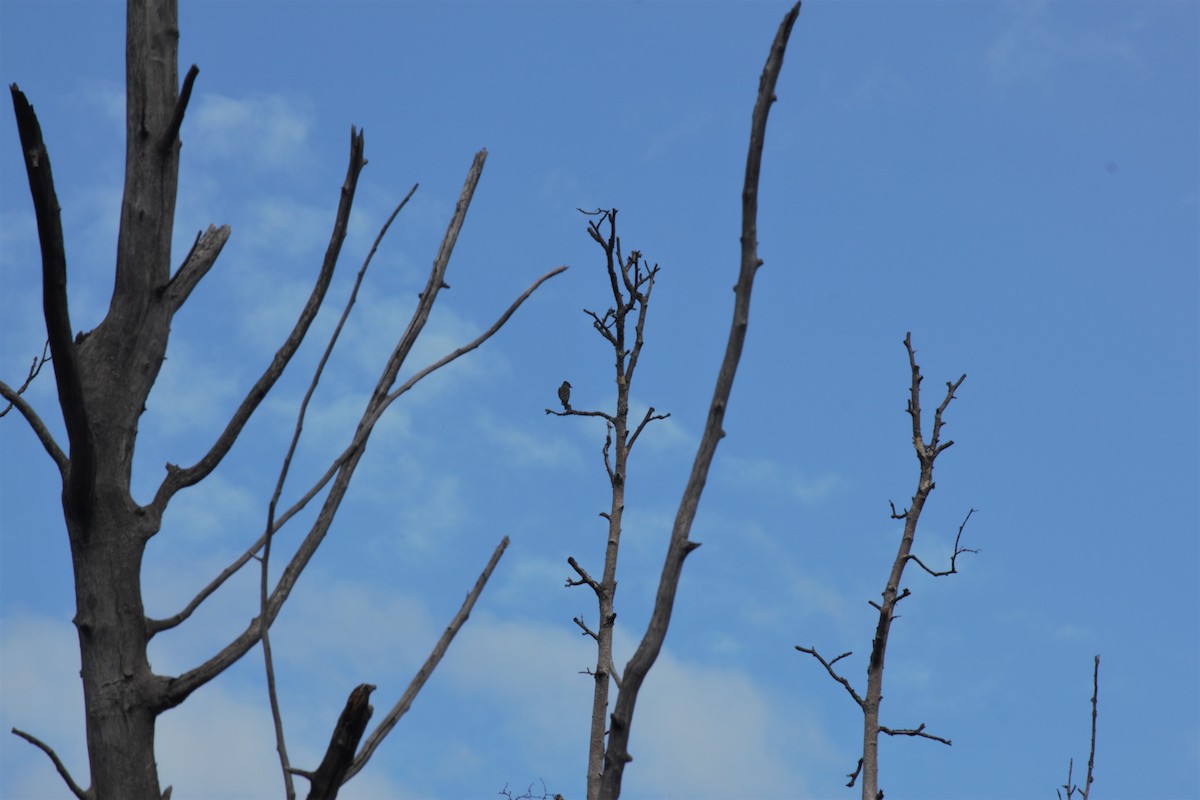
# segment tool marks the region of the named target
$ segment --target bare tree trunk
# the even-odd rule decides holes
[[[134,503],[129,490],[137,423],[164,357],[173,309],[169,293],[171,240],[178,170],[178,132],[187,96],[180,100],[177,70],[177,14],[174,0],[129,0],[127,22],[127,157],[114,290],[108,315],[92,333],[73,340],[66,298],[66,264],[60,218],[48,156],[33,109],[14,85],[11,90],[37,216],[43,259],[43,304],[61,406],[69,441],[69,454],[59,464],[64,476],[63,507],[71,545],[77,603],[75,622],[79,636],[92,784],[88,794],[101,798],[160,798],[154,755],[155,714],[161,685],[151,672],[146,655],[147,634],[140,585],[140,570],[145,544],[159,529],[159,515]]]

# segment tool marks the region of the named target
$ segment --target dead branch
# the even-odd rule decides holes
[[[933,470],[936,457],[954,443],[940,441],[944,413],[966,376],[961,376],[956,382],[947,382],[947,394],[935,412],[932,436],[928,442],[923,439],[920,401],[920,385],[923,379],[911,342],[911,334],[907,332],[904,341],[910,366],[911,380],[906,409],[911,418],[913,447],[918,457],[920,468],[916,492],[908,509],[901,516],[892,505],[892,518],[904,519],[904,530],[893,565],[882,595],[882,603],[874,606],[879,614],[868,667],[868,687],[862,707],[864,719],[863,738],[863,770],[862,797],[869,800],[878,794],[878,736],[880,732],[929,738],[949,744],[949,740],[923,733],[924,724],[917,729],[894,731],[879,724],[885,656],[892,624],[897,617],[894,612],[896,604],[910,593],[908,589],[900,590],[904,569],[910,558],[919,519],[928,496],[934,488]]]
[[[598,606],[598,629],[593,631],[579,616],[573,619],[584,633],[595,640],[597,649],[595,667],[580,671],[593,678],[593,699],[589,737],[587,777],[587,800],[596,800],[600,790],[611,679],[620,688],[621,684],[613,667],[612,647],[613,627],[617,616],[613,606],[617,585],[616,576],[625,504],[626,475],[632,442],[654,415],[652,408],[633,435],[629,435],[629,400],[634,373],[644,342],[642,334],[658,266],[643,268],[642,253],[636,249],[625,258],[617,231],[617,209],[599,209],[589,214],[587,230],[604,252],[613,305],[601,315],[585,309],[584,313],[592,318],[594,328],[612,347],[616,396],[615,413],[576,411],[569,404],[569,382],[559,389],[564,412],[545,411],[560,416],[597,416],[605,419],[605,438],[601,451],[603,464],[611,487],[610,510],[600,513],[608,527],[601,578],[597,581],[572,558],[567,561],[581,579],[567,579],[566,586],[589,585],[595,593]],[[630,315],[637,311],[632,347],[627,344]],[[601,225],[607,225],[607,234],[602,232]]]
[[[852,655],[852,651],[847,651],[829,661],[824,658],[813,648],[806,648],[798,645],[794,648],[801,652],[807,653],[817,659],[827,671],[832,678],[843,686],[857,704],[861,707],[865,705],[864,701],[857,693],[846,678],[837,673],[832,666],[842,659]]]
[[[64,477],[64,511],[79,524],[79,530],[86,530],[91,505],[87,501],[95,479],[96,459],[84,397],[76,344],[73,338],[68,305],[66,259],[60,209],[55,188],[49,156],[35,111],[14,82],[10,88],[30,191],[34,206],[42,258],[43,310],[52,362],[69,445],[70,469],[63,469],[63,460],[56,458]],[[18,406],[53,457],[44,426],[33,425],[37,417],[28,406]],[[15,405],[14,397],[6,393],[5,398]]]
[[[364,140],[363,133],[352,128],[349,162],[328,247],[314,287],[291,332],[276,353],[271,363],[245,397],[224,430],[200,461],[190,467],[182,468],[172,464],[167,464],[167,474],[156,493],[151,505],[160,515],[175,492],[201,481],[214,470],[231,448],[252,415],[286,368],[305,337],[322,304],[333,276],[345,237],[359,175],[366,162],[363,152]],[[185,281],[193,281],[193,274],[202,268],[198,265],[185,274]],[[180,303],[188,286],[186,282],[180,285]]]
[[[359,423],[353,444],[343,454],[333,476],[332,484],[316,520],[283,571],[269,599],[266,624],[271,624],[306,566],[327,534],[363,453],[368,439],[383,411],[391,401],[386,394],[424,325],[439,288],[444,284],[444,276],[453,247],[482,170],[487,151],[480,151],[476,156],[431,272],[427,286],[407,329],[392,353]],[[169,708],[181,702],[193,691],[226,669],[259,641],[260,620],[256,617],[241,634],[203,664],[167,682],[161,693],[162,708]],[[362,167],[362,138],[360,134],[353,137],[352,160],[346,181],[358,178],[354,166]],[[344,232],[343,208],[348,212],[345,194],[336,225]],[[169,469],[167,478],[160,490],[160,496],[174,474]],[[217,462],[201,461],[209,471]],[[153,621],[147,626],[160,630]]]
[[[580,576],[580,580],[576,580],[568,578],[566,582],[566,586],[571,587],[585,584],[589,586],[599,595],[604,591],[599,583],[587,573],[585,569],[580,566],[574,557],[568,557],[568,563]]]
[[[47,341],[44,346],[41,356],[34,356],[30,369],[25,379],[22,383],[16,390],[12,390],[5,382],[0,381],[0,385],[13,394],[20,395],[24,393],[32,382],[40,373],[42,367],[50,360],[49,341]],[[10,400],[10,404],[0,411],[0,417],[6,416],[13,406],[13,404]]]
[[[915,729],[893,729],[882,725],[878,728],[881,732],[891,736],[905,736],[925,738],[940,742],[949,746],[952,744],[951,740],[924,732],[926,725],[922,723]]]
[[[908,558],[934,577],[941,577],[957,573],[956,564],[957,556],[964,553],[977,554],[981,550],[961,547],[960,542],[964,528],[972,515],[978,510],[971,507],[958,529],[953,551],[951,556],[949,569],[944,571],[935,571],[924,564],[918,556],[910,554]],[[895,514],[893,505],[893,517]]]
[[[927,442],[923,439],[920,403],[920,385],[923,379],[912,346],[910,333],[903,340],[909,357],[911,380],[906,409],[911,418],[913,443],[920,465],[917,490],[909,507],[899,513],[891,503],[891,518],[905,522],[903,535],[880,602],[867,601],[879,613],[868,666],[867,690],[865,696],[859,696],[847,681],[832,668],[835,663],[850,654],[845,653],[828,662],[815,649],[796,646],[798,651],[810,654],[824,666],[829,675],[845,687],[863,713],[863,753],[848,785],[852,786],[862,772],[862,798],[869,800],[880,795],[878,787],[878,733],[925,738],[951,745],[951,740],[925,732],[924,722],[914,729],[893,729],[879,724],[885,656],[892,623],[900,617],[895,612],[896,605],[911,594],[907,587],[899,589],[905,566],[911,559],[933,576],[955,574],[958,554],[977,551],[961,547],[961,537],[966,524],[976,509],[970,510],[959,527],[949,571],[933,571],[911,552],[921,511],[933,487],[933,468],[936,457],[954,442],[939,442],[944,413],[966,375],[953,382],[947,382],[947,394],[935,412],[932,438]]]
[[[197,65],[193,64],[186,74],[171,118],[160,142],[160,149],[166,151],[180,144],[178,137],[187,106],[189,102],[195,80],[199,71]]]
[[[273,494],[268,506],[268,514],[260,573],[260,632],[265,664],[269,702],[272,713],[281,768],[284,779],[286,796],[291,800],[295,797],[275,683],[274,665],[271,654],[267,609],[269,580],[269,562],[275,522],[275,513],[304,425],[308,406],[357,298],[358,292],[380,243],[396,217],[416,191],[415,184],[383,224],[357,275],[338,322],[331,334],[300,405],[292,438],[284,458]],[[361,729],[354,742],[354,748],[361,735]],[[353,746],[349,752],[353,756]]]
[[[57,754],[52,748],[37,738],[14,727],[12,733],[24,739],[40,749],[50,758],[59,774],[67,785],[72,794],[79,800],[94,800],[94,794],[91,789],[85,790],[78,786]]]
[[[308,505],[343,468],[347,462],[365,443],[375,424],[390,404],[430,374],[478,347],[497,332],[515,312],[544,282],[566,270],[567,266],[560,266],[542,275],[515,300],[488,329],[470,342],[416,373],[391,393],[367,415],[349,445],[336,457],[323,475],[317,479],[305,494],[276,519],[273,531],[277,531]],[[147,628],[151,635],[175,627],[191,616],[200,605],[256,555],[265,544],[265,533],[207,585],[179,612],[167,618],[147,620]]]
[[[352,763],[356,750],[374,709],[369,703],[370,694],[377,688],[373,685],[364,683],[355,688],[350,695],[336,725],[322,763],[309,777],[311,784],[308,800],[335,800],[340,788],[348,779],[347,773]]]
[[[442,658],[456,634],[467,620],[474,605],[508,545],[509,539],[506,535],[498,545],[461,607],[444,632],[427,659],[397,702],[366,740],[342,780],[344,785],[364,767],[380,744],[410,707],[419,692]]]
[[[631,450],[639,435],[649,422],[657,420],[665,420],[671,416],[669,412],[664,414],[655,414],[655,407],[649,407],[644,418],[639,424],[632,435],[629,440],[628,447]]]
[[[215,263],[231,233],[231,228],[227,224],[219,227],[210,225],[203,233],[199,234],[188,254],[179,268],[166,287],[165,293],[173,314],[181,307],[200,280],[204,277]]]
[[[6,383],[0,380],[0,396],[9,401],[9,408],[15,407],[26,420],[48,454],[55,463],[65,482],[70,462],[57,443],[48,428],[36,412],[21,395],[19,390],[14,390]]]
[[[619,692],[612,715],[600,794],[604,800],[619,798],[624,767],[629,762],[628,743],[636,700],[643,681],[656,660],[664,642],[684,561],[687,555],[699,545],[688,537],[718,442],[724,435],[722,425],[748,326],[750,297],[754,277],[762,262],[757,253],[757,194],[767,119],[789,36],[800,9],[798,1],[783,19],[773,42],[763,71],[753,114],[742,198],[743,210],[741,243],[742,251],[733,318],[725,355],[718,376],[704,432],[673,528],[653,611],[645,633],[624,671],[623,686]]]
[[[1082,789],[1073,783],[1073,758],[1069,760],[1068,775],[1066,782],[1061,788],[1066,791],[1066,798],[1071,799],[1076,792],[1080,793],[1081,800],[1088,800],[1093,780],[1097,720],[1098,710],[1098,671],[1101,657],[1097,654],[1094,658],[1093,687],[1093,694],[1091,700],[1092,711],[1091,732],[1088,764],[1085,784]],[[1061,791],[1055,790],[1060,800],[1063,796]]]

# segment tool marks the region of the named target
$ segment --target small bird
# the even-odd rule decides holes
[[[558,389],[558,397],[562,404],[565,411],[571,411],[570,400],[570,393],[572,386],[568,381],[564,381]]]

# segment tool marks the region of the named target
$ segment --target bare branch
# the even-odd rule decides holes
[[[590,636],[594,640],[599,641],[599,637],[597,633],[591,629],[583,620],[581,614],[580,616],[574,617],[573,620],[582,630],[582,635]],[[574,582],[568,581],[568,585],[579,585],[579,582]]]
[[[369,736],[358,753],[343,780],[343,784],[355,776],[367,763],[379,745],[409,708],[417,695],[444,655],[454,637],[468,618],[474,605],[508,545],[510,540],[506,535],[499,544],[457,613],[422,666],[398,701]]]
[[[250,418],[282,373],[299,347],[322,304],[332,278],[345,237],[359,175],[366,162],[363,154],[364,140],[362,132],[352,129],[349,163],[329,244],[316,283],[292,331],[276,353],[271,363],[248,393],[221,434],[205,456],[193,466],[184,469],[168,464],[166,476],[151,505],[161,514],[172,496],[181,489],[195,484],[212,472],[228,452]]]
[[[934,571],[922,562],[920,558],[913,554],[908,555],[908,559],[916,563],[930,575],[936,577],[941,577],[957,573],[956,564],[957,556],[964,553],[977,554],[981,550],[960,547],[961,536],[967,522],[976,509],[971,508],[959,527],[950,561],[950,569],[943,571]]]
[[[86,502],[95,479],[96,459],[84,397],[76,344],[73,338],[68,305],[66,259],[60,212],[48,153],[36,114],[24,95],[14,82],[10,87],[29,186],[35,210],[42,261],[43,310],[58,392],[69,444],[70,468],[64,471],[64,502],[67,515],[80,523],[81,530],[85,530],[91,504]],[[47,434],[39,432],[39,436],[62,470],[62,462],[47,445]],[[5,398],[16,404],[11,395]],[[31,423],[30,415],[22,412]]]
[[[181,307],[195,287],[212,267],[230,236],[231,230],[227,224],[219,227],[210,225],[202,234],[198,234],[197,238],[184,261],[166,287],[165,293],[173,314]]]
[[[373,685],[364,683],[355,688],[350,695],[336,725],[322,762],[316,771],[309,776],[311,787],[307,800],[332,800],[337,797],[340,787],[350,778],[347,774],[353,761],[355,752],[374,709],[369,703],[370,694],[377,688]]]
[[[604,800],[619,798],[624,767],[630,759],[628,743],[636,700],[643,681],[657,658],[666,636],[684,559],[698,544],[687,539],[717,446],[724,433],[722,425],[748,326],[750,297],[754,277],[761,262],[757,253],[757,195],[767,118],[789,36],[800,9],[799,1],[783,19],[772,44],[762,75],[752,120],[743,193],[742,251],[733,318],[725,355],[717,379],[705,429],[673,528],[653,611],[646,632],[624,671],[623,686],[618,695],[612,715],[600,794]]]
[[[924,732],[925,724],[921,723],[917,729],[892,729],[885,726],[879,726],[879,730],[884,733],[891,736],[908,736],[925,738],[940,742],[949,746],[953,744],[950,740]]]
[[[13,390],[2,381],[0,383],[10,392],[17,395],[23,394],[27,389],[35,378],[40,374],[41,369],[50,359],[49,342],[47,341],[44,345],[42,354],[33,358],[30,369],[25,379],[17,389]],[[13,406],[11,400],[9,404],[0,413],[0,417],[5,416]]]
[[[331,335],[300,405],[292,438],[282,464],[275,489],[268,506],[268,514],[260,573],[260,634],[263,650],[269,699],[274,725],[278,752],[288,800],[292,800],[295,795],[276,689],[269,633],[268,612],[269,561],[275,524],[275,512],[302,432],[307,409],[330,357],[353,307],[366,272],[385,234],[396,217],[417,189],[415,184],[393,211],[381,228],[358,273],[340,318]],[[314,782],[314,793],[317,785],[332,785],[334,794],[341,781],[330,783],[324,762]],[[347,765],[362,734],[361,727],[354,737],[346,757]],[[355,695],[352,694],[344,716],[350,712]],[[334,746],[331,742],[327,762]],[[334,742],[340,741],[335,734]],[[365,728],[365,717],[361,722]]]
[[[1080,788],[1073,783],[1073,758],[1069,760],[1068,775],[1066,782],[1061,788],[1065,790],[1068,799],[1078,792],[1082,800],[1088,800],[1093,780],[1095,754],[1098,701],[1098,675],[1100,656],[1096,655],[1094,659],[1093,686],[1093,694],[1091,699],[1092,711],[1091,733],[1087,773],[1084,787]],[[1063,797],[1062,792],[1056,791],[1059,797]]]
[[[656,420],[665,420],[671,416],[669,412],[664,414],[655,414],[655,407],[649,407],[644,418],[639,424],[630,438],[627,447],[632,450],[633,445],[642,431],[649,422]]]
[[[1083,792],[1083,800],[1088,800],[1093,779],[1098,705],[1098,673],[1101,657],[1097,654],[1094,658],[1093,695],[1091,699],[1092,709],[1092,721],[1089,754],[1086,782]]]
[[[800,646],[795,646],[796,650],[810,655],[817,659],[827,671],[832,678],[844,687],[860,708],[864,707],[864,701],[855,691],[847,679],[840,675],[833,669],[833,665],[838,661],[851,655],[852,651],[845,652],[829,661],[824,658],[813,648],[807,648]]]
[[[193,88],[194,83],[199,71],[198,67],[194,63],[187,72],[170,121],[160,143],[160,148],[165,151],[176,145],[179,140],[179,134],[183,119]]]
[[[852,773],[848,773],[847,776],[850,780],[846,785],[848,788],[853,787],[863,767],[863,759],[859,757],[856,768]]]
[[[404,384],[393,392],[362,422],[353,440],[303,496],[284,512],[275,522],[274,530],[278,530],[315,498],[365,443],[374,425],[391,402],[410,389],[420,380],[464,354],[476,348],[497,332],[519,307],[542,283],[566,270],[567,266],[560,266],[548,272],[535,281],[497,320],[490,328],[474,340],[410,377]],[[147,621],[148,630],[153,634],[176,626],[185,620],[228,579],[242,568],[264,545],[266,538],[265,532],[260,538],[215,578],[180,612],[167,618]]]
[[[6,383],[0,380],[0,396],[9,401],[9,408],[15,407],[24,417],[50,457],[55,463],[65,482],[70,464],[68,458],[62,451],[45,424],[30,405],[20,395],[20,390],[14,390]]]
[[[585,584],[589,586],[599,595],[603,594],[603,590],[599,582],[590,576],[578,563],[574,557],[568,557],[568,563],[580,576],[580,580],[567,579],[566,586],[571,587]]]
[[[85,790],[79,787],[72,778],[64,764],[53,749],[34,736],[18,729],[13,727],[12,733],[24,739],[40,749],[50,758],[56,769],[67,785],[73,795],[80,800],[94,800],[94,796],[91,790]]]

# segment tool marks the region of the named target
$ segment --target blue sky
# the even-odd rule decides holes
[[[641,694],[624,784],[627,798],[843,797],[862,734],[857,707],[796,644],[853,654],[843,672],[862,689],[874,612],[900,534],[887,503],[906,504],[917,479],[906,414],[905,331],[914,333],[930,408],[944,382],[966,372],[915,549],[927,562],[947,559],[959,521],[974,507],[957,576],[935,580],[913,571],[888,655],[883,722],[951,737],[955,745],[884,738],[880,781],[889,797],[1052,797],[1069,761],[1087,759],[1092,655],[1102,655],[1096,797],[1185,798],[1200,781],[1200,329],[1200,4],[1193,2],[811,2],[797,20],[768,129],[759,220],[761,257],[747,346],[699,518],[666,648]],[[176,252],[211,222],[234,229],[220,260],[176,319],[169,356],[142,424],[134,485],[145,501],[167,462],[186,463],[203,453],[290,326],[321,260],[345,168],[350,124],[365,127],[368,161],[339,275],[315,334],[327,333],[379,224],[414,182],[422,185],[379,252],[335,366],[316,397],[290,487],[296,497],[344,444],[389,349],[403,329],[476,149],[490,154],[436,310],[410,371],[475,336],[539,274],[568,263],[491,342],[411,391],[379,427],[340,518],[276,626],[273,640],[293,761],[314,767],[349,689],[375,682],[377,716],[399,695],[502,536],[513,542],[466,627],[420,698],[344,797],[477,798],[544,780],[550,791],[582,797],[592,654],[570,618],[596,613],[586,590],[564,588],[568,555],[599,569],[608,501],[598,422],[545,416],[560,381],[571,380],[577,407],[611,407],[610,354],[580,309],[607,307],[604,265],[576,207],[619,207],[623,242],[661,265],[632,401],[672,414],[646,431],[633,454],[618,598],[618,664],[640,638],[727,334],[738,255],[741,180],[753,92],[785,3],[343,3],[312,2],[183,3],[181,63],[202,68],[185,125]],[[120,3],[0,2],[0,72],[35,104],[51,152],[66,231],[73,325],[91,329],[108,303],[123,166],[123,11]],[[68,555],[53,467],[19,416],[0,419],[0,730],[22,727],[54,745],[78,778],[87,775]],[[322,344],[314,337],[215,477],[177,497],[144,567],[148,612],[170,615],[258,535],[301,391]],[[160,721],[159,774],[178,799],[280,796],[258,651]],[[0,121],[0,377],[17,384],[42,345],[36,236],[11,115]],[[257,572],[245,573],[151,651],[159,672],[185,670],[224,644],[256,612]],[[65,791],[46,758],[14,736],[0,736],[0,797],[61,797]],[[27,396],[58,429],[51,378],[43,374]]]

